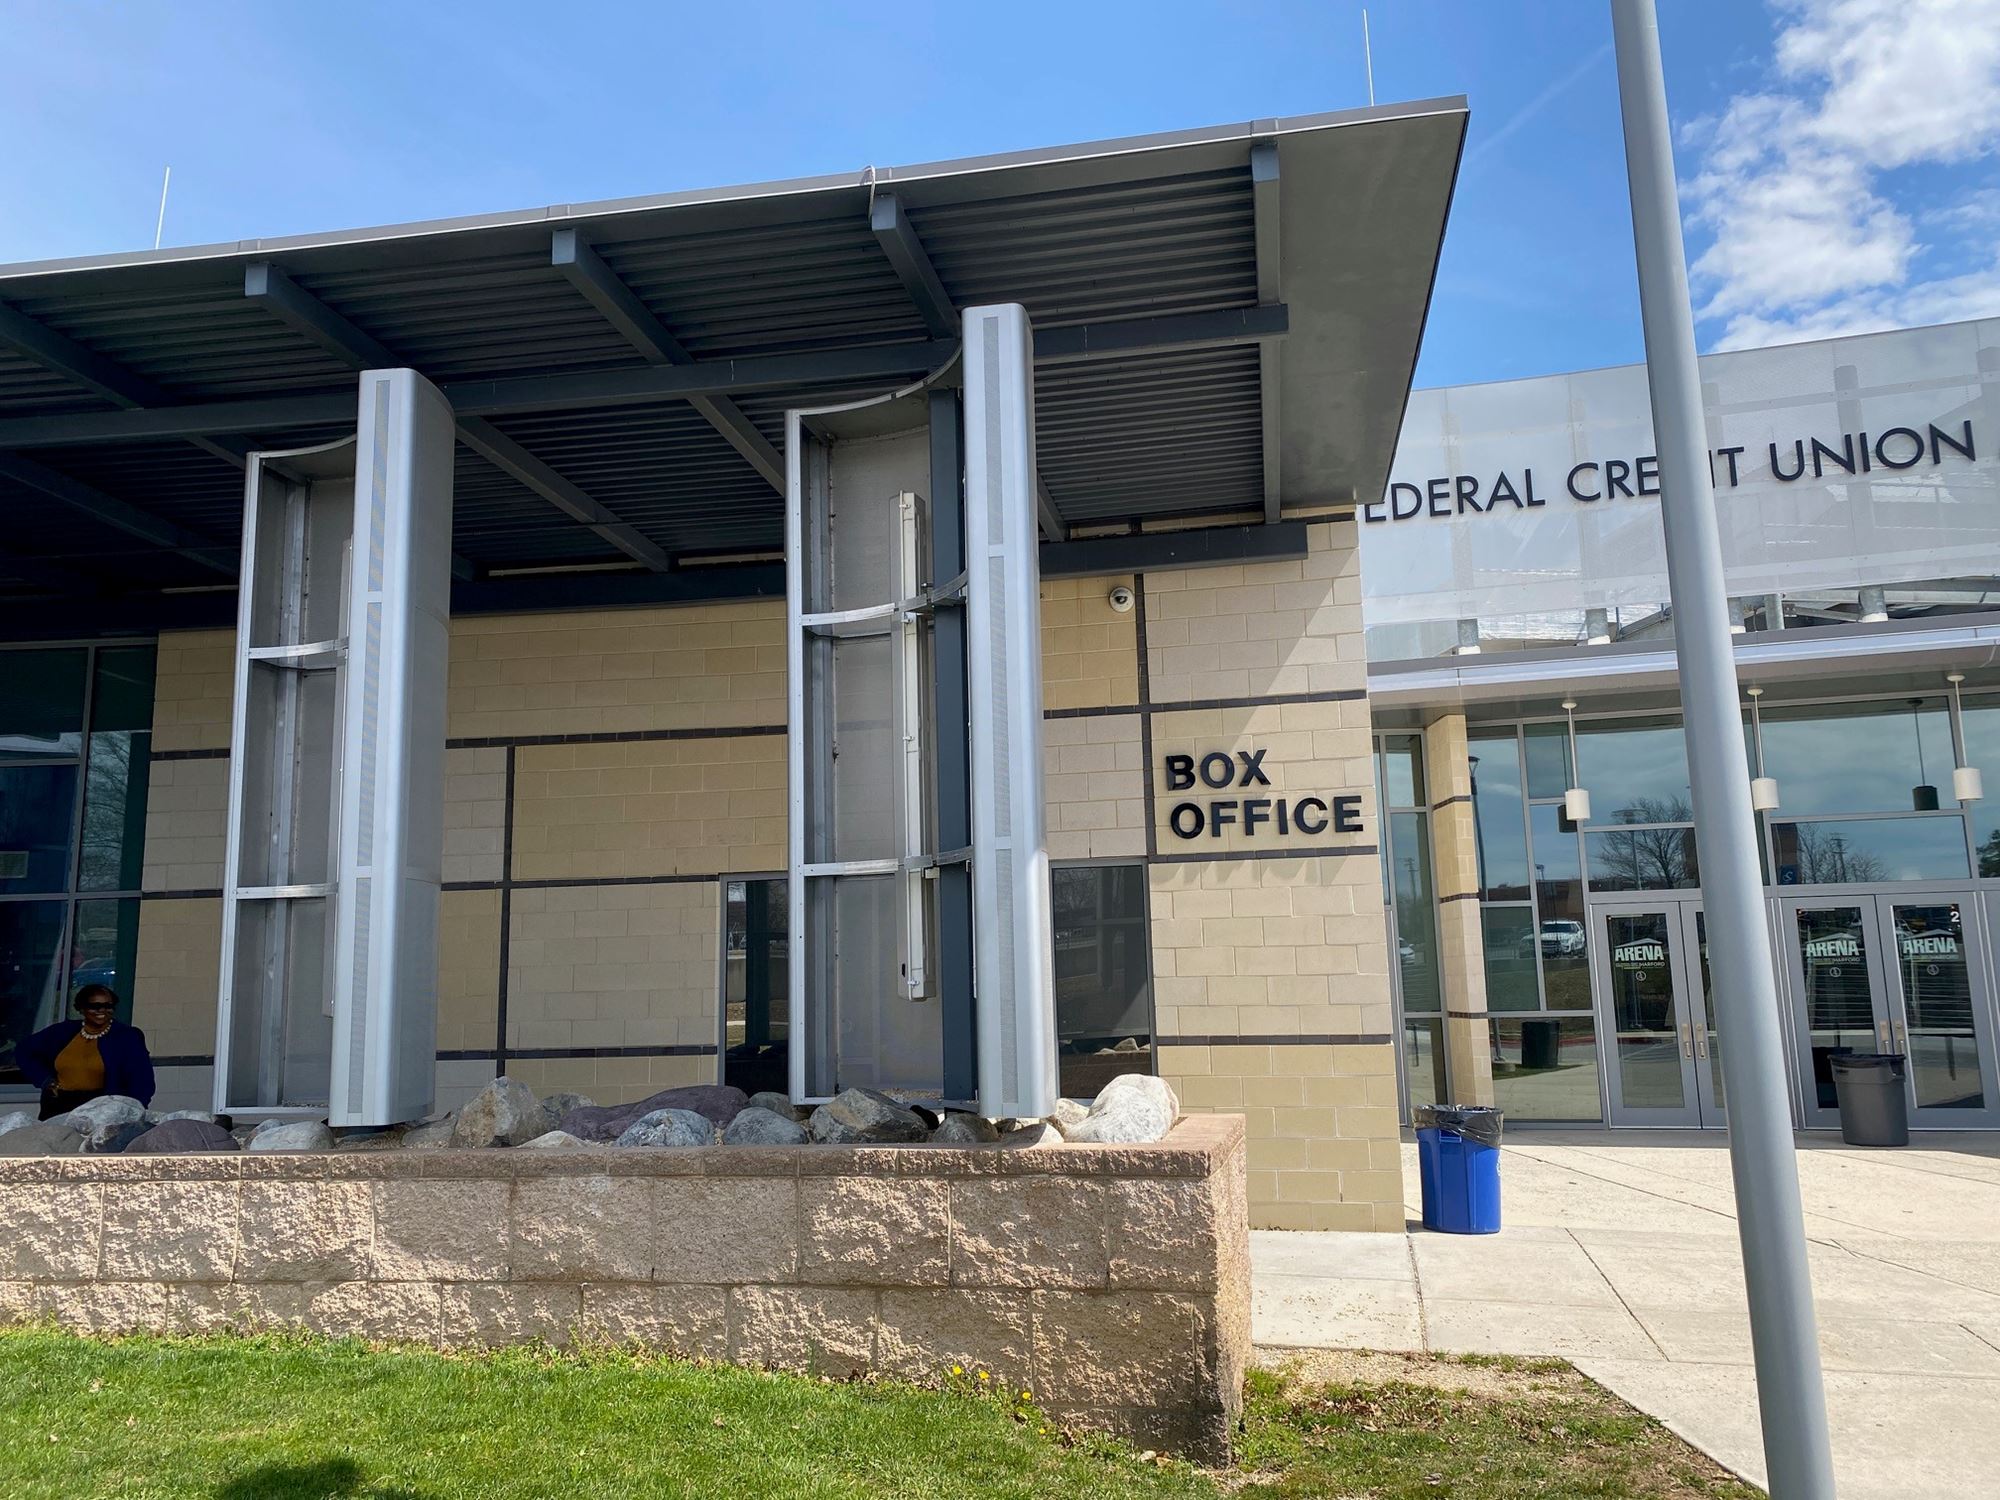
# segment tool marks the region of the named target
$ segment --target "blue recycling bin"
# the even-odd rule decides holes
[[[1503,1122],[1502,1112],[1490,1108],[1419,1105],[1412,1112],[1418,1142],[1423,1224],[1432,1231],[1462,1234],[1491,1234],[1501,1229],[1499,1143]]]

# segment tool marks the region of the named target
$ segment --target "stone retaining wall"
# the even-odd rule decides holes
[[[957,1363],[1028,1391],[1048,1412],[1211,1459],[1227,1450],[1250,1344],[1244,1125],[1238,1115],[1184,1118],[1162,1143],[1143,1146],[596,1149],[0,1158],[0,1320],[50,1319],[88,1331],[304,1328],[320,1333],[463,1346],[596,1338],[773,1368],[931,1380]]]

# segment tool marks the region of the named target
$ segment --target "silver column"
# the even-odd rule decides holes
[[[1769,1480],[1772,1500],[1831,1500],[1834,1487],[1773,969],[1757,852],[1682,242],[1654,0],[1611,0],[1652,409],[1661,470],[1661,505],[1723,1073],[1727,1093],[1730,1147]]]

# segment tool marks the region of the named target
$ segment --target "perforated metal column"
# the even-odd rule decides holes
[[[453,417],[441,395],[415,372],[392,369],[359,377],[356,437],[312,449],[252,454],[248,467],[238,625],[215,1084],[217,1110],[255,1116],[324,1114],[335,1125],[383,1125],[429,1111],[435,1052],[437,902],[441,881],[445,669],[447,652]]]

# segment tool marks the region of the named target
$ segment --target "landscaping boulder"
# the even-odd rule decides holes
[[[102,1095],[78,1106],[65,1117],[68,1124],[87,1137],[98,1131],[133,1122],[144,1121],[146,1109],[138,1100],[127,1096]]]
[[[665,1090],[640,1101],[623,1105],[578,1107],[565,1114],[558,1123],[559,1128],[586,1141],[614,1142],[632,1125],[648,1114],[664,1109],[681,1109],[701,1115],[718,1129],[725,1128],[750,1102],[742,1090],[726,1085],[692,1085]]]
[[[830,1144],[855,1144],[917,1142],[928,1140],[930,1129],[921,1115],[876,1090],[850,1088],[814,1111],[809,1122],[813,1141]]]
[[[1000,1131],[992,1121],[967,1112],[952,1111],[946,1113],[930,1138],[933,1144],[963,1145],[995,1143],[1000,1139]]]
[[[802,1123],[809,1113],[794,1105],[787,1094],[773,1091],[760,1091],[749,1096],[746,1108],[759,1108]]]
[[[1166,1081],[1153,1075],[1125,1074],[1111,1079],[1098,1094],[1083,1122],[1065,1133],[1069,1141],[1114,1144],[1150,1143],[1164,1138],[1180,1114],[1178,1097]]]
[[[715,1126],[708,1118],[691,1110],[678,1108],[665,1108],[652,1111],[636,1120],[619,1135],[615,1144],[622,1147],[686,1147],[714,1145],[717,1139]]]
[[[722,1145],[802,1145],[810,1139],[808,1129],[789,1113],[782,1114],[765,1107],[753,1105],[739,1113],[722,1134]]]
[[[0,1135],[4,1135],[14,1130],[38,1123],[36,1112],[28,1110],[16,1110],[0,1115]]]
[[[1020,1125],[1000,1133],[1000,1143],[1003,1147],[1016,1149],[1064,1145],[1065,1138],[1060,1130],[1051,1122],[1035,1121]]]
[[[555,1149],[575,1147],[583,1147],[589,1144],[561,1130],[553,1130],[522,1144],[521,1149]]]
[[[1089,1107],[1070,1098],[1059,1098],[1048,1121],[1066,1136],[1086,1119],[1089,1113]]]
[[[193,1121],[213,1124],[218,1123],[215,1115],[209,1112],[200,1110],[177,1110],[156,1115],[149,1111],[147,1117],[152,1126],[177,1121]]]
[[[573,1109],[594,1107],[594,1101],[586,1096],[572,1092],[556,1092],[542,1097],[540,1101],[551,1122],[560,1120]]]
[[[73,1155],[82,1153],[85,1138],[82,1133],[70,1127],[63,1116],[46,1122],[39,1122],[15,1129],[0,1137],[0,1156],[28,1156]]]
[[[151,1127],[143,1119],[126,1121],[112,1125],[95,1127],[84,1135],[83,1153],[88,1154],[119,1154],[126,1150],[130,1143],[146,1133]]]
[[[241,1149],[233,1135],[212,1121],[170,1117],[146,1130],[126,1147],[126,1154],[167,1154],[233,1152]]]
[[[414,1150],[442,1149],[453,1145],[452,1136],[456,1121],[454,1114],[449,1113],[407,1125],[403,1130],[399,1143],[402,1148]]]
[[[328,1152],[334,1149],[335,1140],[331,1130],[323,1120],[268,1120],[257,1126],[244,1149],[253,1152]]]
[[[526,1084],[504,1075],[485,1085],[476,1095],[457,1111],[450,1143],[459,1148],[480,1148],[517,1145],[548,1132],[555,1124]]]
[[[351,1130],[337,1137],[334,1146],[335,1150],[343,1153],[376,1152],[400,1149],[405,1128],[399,1125],[382,1128]]]

